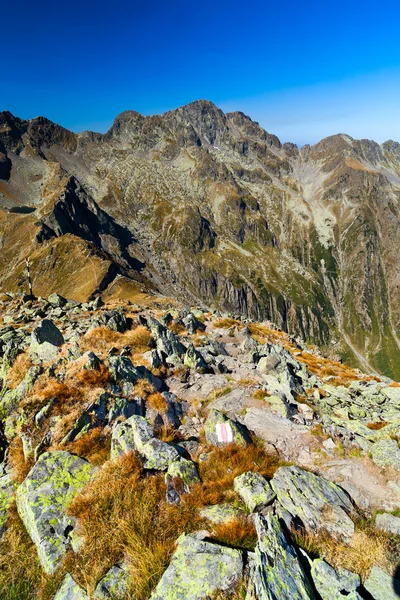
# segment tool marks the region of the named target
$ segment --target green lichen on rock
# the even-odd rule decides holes
[[[200,511],[200,517],[207,519],[210,523],[217,524],[223,524],[233,520],[238,520],[240,519],[245,520],[247,516],[244,511],[230,504],[216,504],[218,505],[208,506],[204,508]]]
[[[4,530],[7,522],[8,510],[14,500],[13,493],[14,495],[14,484],[12,480],[9,474],[0,477],[0,538]]]
[[[270,485],[260,473],[249,471],[235,478],[234,483],[234,489],[240,496],[246,505],[250,512],[258,511],[264,508],[273,502],[276,496]]]
[[[180,457],[179,460],[176,460],[169,465],[166,476],[173,479],[177,478],[183,482],[186,491],[189,491],[190,486],[201,481],[196,467],[194,463],[190,460]]]
[[[400,593],[400,580],[394,578],[388,574],[379,567],[374,564],[369,576],[364,583],[364,587],[374,600],[398,600]]]
[[[49,574],[53,574],[70,545],[70,536],[76,524],[75,518],[66,515],[66,509],[77,494],[91,478],[95,471],[94,467],[83,459],[64,451],[55,451],[42,454],[23,482],[18,489],[16,495],[18,512],[27,530],[36,546],[41,564],[45,571]]]
[[[89,597],[86,593],[74,580],[68,573],[64,578],[62,583],[53,600],[89,600]]]
[[[32,388],[37,379],[41,373],[42,370],[40,366],[35,365],[30,368],[23,379],[16,388],[6,391],[0,401],[0,412],[2,416],[8,416],[16,409],[21,401]]]
[[[99,582],[97,585],[93,596],[94,600],[122,600],[126,598],[129,585],[129,573],[127,564],[123,563],[122,565],[114,565]]]
[[[178,546],[173,556],[170,564],[150,598],[150,600],[205,600],[217,592],[232,592],[241,579],[243,571],[243,555],[241,551],[225,547],[198,539],[193,535],[183,535],[178,540]]]
[[[308,578],[300,562],[295,548],[288,543],[280,527],[278,519],[269,513],[266,518],[259,514],[256,517],[256,526],[258,538],[258,542],[255,553],[255,557],[251,571],[251,576],[247,598],[249,600],[315,600],[315,596]]]
[[[372,445],[370,451],[372,459],[378,466],[383,467],[389,467],[391,466],[397,470],[400,470],[400,449],[396,440],[392,439],[387,439],[378,441]]]
[[[361,584],[361,580],[359,575],[341,567],[335,569],[330,565],[321,559],[316,559],[310,562],[310,572],[315,588],[323,600],[339,599],[343,597],[352,600],[361,600],[361,596],[357,593]]]
[[[289,467],[279,467],[271,481],[271,486],[276,493],[278,504],[277,508],[280,516],[289,524],[300,526],[306,531],[312,533],[325,530],[334,537],[349,542],[354,532],[354,523],[350,517],[354,510],[350,499],[346,492],[335,484],[321,477],[295,466]]]

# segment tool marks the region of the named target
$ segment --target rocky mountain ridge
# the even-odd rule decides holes
[[[54,290],[81,301],[93,297],[118,279],[118,289],[141,289],[157,291],[258,319],[268,319],[290,333],[331,349],[331,353],[367,370],[399,378],[399,241],[400,144],[390,141],[380,145],[368,140],[355,140],[341,133],[310,147],[282,143],[241,112],[225,114],[208,101],[198,101],[160,116],[144,117],[133,110],[120,114],[106,135],[87,132],[75,135],[43,118],[23,121],[6,112],[0,114],[0,230],[2,238],[0,272],[4,291],[24,286],[24,258],[30,255],[36,293],[46,295]]]
[[[46,298],[31,298],[9,293],[0,295],[0,597],[5,600],[142,600],[271,599],[328,600],[345,597],[357,600],[394,600],[399,594],[400,510],[400,383],[370,375],[325,358],[320,351],[263,322],[186,306],[164,296],[147,297],[146,304],[98,299],[82,303],[53,294]]]

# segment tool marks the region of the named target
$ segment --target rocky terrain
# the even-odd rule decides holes
[[[241,112],[225,114],[208,101],[198,101],[160,116],[144,117],[133,111],[121,113],[105,135],[88,132],[75,134],[41,117],[26,122],[7,112],[0,113],[0,284],[3,291],[26,291],[25,257],[30,257],[35,294],[47,296],[54,291],[84,303],[106,289],[110,300],[154,291],[256,320],[270,320],[287,332],[317,345],[350,365],[400,379],[399,342],[400,146],[391,140],[381,145],[340,134],[299,150],[294,144],[282,143]]]
[[[45,298],[34,298],[11,292],[0,294],[0,599],[5,600],[79,600],[98,599],[171,600],[242,599],[251,600],[337,599],[392,600],[400,596],[400,384],[384,376],[368,375],[324,356],[316,346],[308,345],[265,320],[258,321],[184,303],[156,294],[133,300],[113,300],[107,292],[87,302],[71,300],[54,293]]]

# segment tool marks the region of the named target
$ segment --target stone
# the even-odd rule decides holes
[[[172,462],[179,460],[179,453],[174,447],[154,437],[154,431],[148,420],[138,415],[134,415],[125,421],[116,425],[113,429],[111,444],[111,458],[113,459],[119,456],[125,452],[136,451],[145,459],[144,468],[153,470],[166,470]]]
[[[64,343],[64,339],[61,333],[51,320],[47,319],[44,319],[39,326],[33,329],[31,336],[31,340],[29,349],[29,353],[32,359],[38,361],[46,363],[55,361],[59,358],[60,348]]]
[[[215,446],[223,446],[227,444],[233,443],[241,447],[246,447],[251,442],[251,438],[246,428],[240,425],[236,422],[230,419],[225,415],[219,411],[212,409],[210,412],[205,424],[205,435],[208,442]]]
[[[233,591],[241,579],[243,571],[243,555],[241,551],[198,539],[193,535],[183,535],[178,540],[178,546],[172,558],[169,566],[162,577],[156,588],[150,596],[150,600],[204,600],[217,592],[228,594]]]
[[[107,320],[106,324],[108,328],[116,332],[121,333],[125,332],[129,327],[127,320],[123,312],[115,310],[116,311],[109,311],[104,313]]]
[[[269,484],[261,474],[257,472],[253,472],[249,471],[239,476],[234,479],[234,489],[242,499],[249,510],[252,512],[260,511],[274,501],[276,495]]]
[[[108,414],[107,419],[110,424],[120,417],[127,419],[136,414],[137,414],[138,406],[136,401],[130,401],[124,398],[116,397],[113,402]]]
[[[369,576],[364,583],[364,587],[374,600],[398,600],[400,595],[400,580],[394,578],[388,574],[379,567],[374,564]]]
[[[194,348],[193,344],[190,344],[188,347],[183,360],[185,366],[191,369],[193,369],[201,373],[207,372],[208,366],[201,354],[201,353]]]
[[[23,379],[17,387],[6,392],[0,402],[0,409],[3,414],[8,415],[15,411],[19,404],[25,397],[27,393],[31,390],[37,379],[42,372],[42,367],[38,365],[31,366]]]
[[[210,522],[214,524],[223,524],[230,521],[235,520],[240,520],[240,519],[244,521],[247,517],[246,513],[242,510],[230,504],[216,504],[218,505],[208,506],[204,508],[200,511],[200,516],[206,519]]]
[[[381,514],[377,514],[375,520],[375,524],[378,529],[397,535],[400,535],[400,518],[393,515],[389,513],[385,513]]]
[[[180,341],[177,335],[152,317],[149,317],[147,322],[156,344],[157,349],[161,355],[165,358],[174,356],[181,357],[186,353],[186,348]]]
[[[278,519],[273,515],[269,514],[265,517],[259,514],[256,517],[256,525],[258,541],[251,571],[249,589],[245,600],[316,600],[311,584],[304,570],[294,547],[288,543],[280,527]]]
[[[129,573],[127,564],[124,563],[120,565],[114,565],[99,582],[96,587],[93,598],[96,600],[122,600],[126,598],[129,586]]]
[[[378,466],[383,467],[389,467],[391,466],[397,470],[400,470],[400,449],[396,440],[392,439],[385,439],[376,442],[371,446],[370,450],[371,458]]]
[[[16,497],[18,512],[29,534],[36,546],[41,564],[46,573],[53,574],[70,546],[72,533],[76,524],[76,520],[66,514],[66,509],[76,495],[91,478],[96,470],[87,461],[64,451],[55,451],[42,454],[17,490]]]
[[[88,370],[100,370],[101,366],[101,361],[99,357],[93,352],[89,351],[84,354],[82,358],[84,358],[85,362],[84,361],[83,369]]]
[[[56,293],[52,293],[47,299],[47,300],[52,307],[60,308],[66,305],[67,303],[67,299],[60,295]]]
[[[5,529],[8,515],[8,510],[11,505],[13,501],[14,487],[14,483],[9,473],[0,477],[0,539]]]
[[[89,596],[85,592],[75,581],[68,573],[64,578],[62,582],[61,586],[52,600],[89,600]]]
[[[322,600],[339,600],[341,597],[353,600],[362,600],[358,592],[361,584],[360,576],[344,568],[334,568],[322,559],[316,559],[310,562],[310,574],[315,587]]]
[[[109,368],[111,375],[116,382],[120,384],[128,383],[136,384],[141,379],[147,379],[155,388],[158,392],[162,388],[162,384],[161,380],[154,376],[146,367],[142,366],[134,367],[130,359],[127,357],[113,355],[109,355]]]
[[[347,493],[338,486],[324,478],[295,466],[279,467],[270,483],[277,497],[279,516],[284,519],[288,526],[300,527],[312,534],[325,530],[333,537],[349,543],[354,532],[354,524],[350,516],[354,511],[352,503]]]
[[[196,467],[194,463],[190,460],[181,457],[179,460],[175,460],[169,464],[166,476],[174,479],[178,479],[182,481],[184,489],[187,494],[190,490],[190,486],[201,481]]]

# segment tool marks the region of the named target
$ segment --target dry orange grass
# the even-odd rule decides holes
[[[243,548],[250,550],[254,550],[257,542],[257,535],[254,523],[249,519],[234,518],[224,523],[213,526],[212,537],[221,543],[232,547]]]
[[[146,352],[151,346],[152,339],[150,331],[145,326],[138,326],[123,333],[117,333],[104,326],[93,329],[81,339],[81,350],[86,351],[91,350],[103,358],[110,348],[113,347],[120,351],[125,346],[131,346],[132,352],[141,353]]]
[[[168,405],[164,397],[161,393],[152,393],[147,397],[146,404],[147,405],[152,409],[162,414],[166,412],[168,408]]]
[[[23,353],[18,355],[14,363],[9,371],[7,375],[7,384],[8,388],[13,389],[18,386],[25,376],[32,364],[31,360],[27,353]]]
[[[146,379],[142,379],[138,380],[134,387],[134,394],[142,398],[146,398],[147,395],[150,395],[155,393],[155,389],[153,385]]]
[[[105,435],[102,427],[97,427],[79,437],[73,442],[66,444],[52,445],[51,450],[66,450],[81,457],[85,458],[94,465],[100,466],[110,459],[111,437]]]
[[[214,327],[217,328],[221,328],[228,329],[233,326],[242,327],[244,327],[241,321],[231,318],[219,318],[221,319],[217,319],[214,323]]]
[[[387,426],[389,424],[386,422],[382,421],[380,422],[372,423],[372,422],[367,424],[367,426],[369,429],[377,431]]]
[[[22,483],[26,477],[32,467],[34,463],[33,456],[26,459],[24,455],[22,441],[19,435],[16,435],[9,445],[8,452],[8,462],[11,467],[12,471],[12,476],[13,480],[19,483]]]

